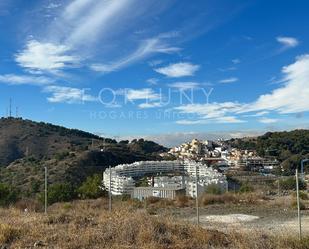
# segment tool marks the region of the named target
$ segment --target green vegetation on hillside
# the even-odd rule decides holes
[[[167,151],[166,148],[151,141],[147,141],[142,139],[130,141],[123,141],[119,143],[115,140],[107,138],[102,138],[96,135],[74,129],[67,129],[63,127],[50,124],[33,122],[34,121],[11,118],[0,118],[0,182],[10,186],[14,186],[21,191],[24,196],[34,197],[43,190],[44,176],[44,167],[48,167],[48,179],[50,185],[59,184],[68,184],[76,189],[90,176],[97,174],[101,174],[109,165],[114,166],[118,164],[144,160],[161,160],[159,153]]]
[[[284,171],[283,173],[287,175],[294,174],[297,166],[299,167],[301,159],[305,158],[309,158],[309,130],[296,130],[288,132],[269,132],[261,136],[254,138],[247,138],[233,139],[229,140],[229,144],[234,147],[245,150],[256,150],[260,156],[274,156],[279,160]]]

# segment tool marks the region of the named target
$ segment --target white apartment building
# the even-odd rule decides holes
[[[225,189],[227,185],[226,177],[212,168],[200,163],[192,161],[143,161],[130,164],[124,164],[111,168],[111,173],[109,169],[106,169],[103,175],[103,186],[114,195],[131,194],[135,187],[134,177],[140,177],[152,175],[162,175],[169,173],[180,174],[186,176],[185,181],[181,181],[185,183],[187,190],[187,194],[193,197],[195,196],[195,191],[193,185],[192,185],[196,178],[196,171],[197,173],[198,181],[201,186],[200,191],[204,192],[206,187],[210,184],[217,184],[220,188]],[[176,180],[173,184],[167,179],[162,178],[157,180],[156,187],[164,187],[168,188],[173,187],[180,187]],[[110,181],[110,172],[111,174],[111,184]]]

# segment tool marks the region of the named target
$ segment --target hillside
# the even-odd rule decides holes
[[[61,127],[50,124],[34,122],[29,120],[16,119],[12,118],[6,119],[2,118],[0,121],[0,175],[1,183],[6,183],[30,193],[38,191],[42,188],[45,165],[49,170],[49,180],[51,184],[54,183],[64,182],[76,185],[80,184],[86,177],[95,173],[102,173],[108,165],[116,165],[120,163],[129,163],[141,160],[155,160],[160,159],[159,154],[167,149],[151,141],[138,140],[118,142],[112,139],[104,139],[96,135],[78,130]],[[104,148],[103,152],[100,150]]]
[[[295,131],[283,132],[268,132],[262,136],[251,138],[246,138],[232,139],[227,142],[232,146],[241,149],[247,149],[256,150],[260,156],[274,156],[280,161],[282,166],[286,173],[294,173],[296,166],[300,164],[300,160],[303,158],[309,157],[309,130],[293,130]]]

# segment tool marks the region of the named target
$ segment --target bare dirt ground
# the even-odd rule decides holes
[[[252,231],[260,231],[264,232],[297,234],[299,230],[297,214],[297,210],[276,207],[260,206],[243,206],[231,205],[227,206],[221,205],[212,205],[212,206],[200,208],[200,226],[210,229],[216,229],[224,232],[245,230]],[[196,210],[193,208],[186,208],[174,214],[180,218],[194,223],[196,222]],[[309,234],[309,210],[301,211],[302,223],[302,232],[305,234]]]

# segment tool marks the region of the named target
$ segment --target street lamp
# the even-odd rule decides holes
[[[302,160],[301,161],[301,177],[303,181],[305,180],[304,169],[304,164],[309,161],[309,159],[304,159]]]

